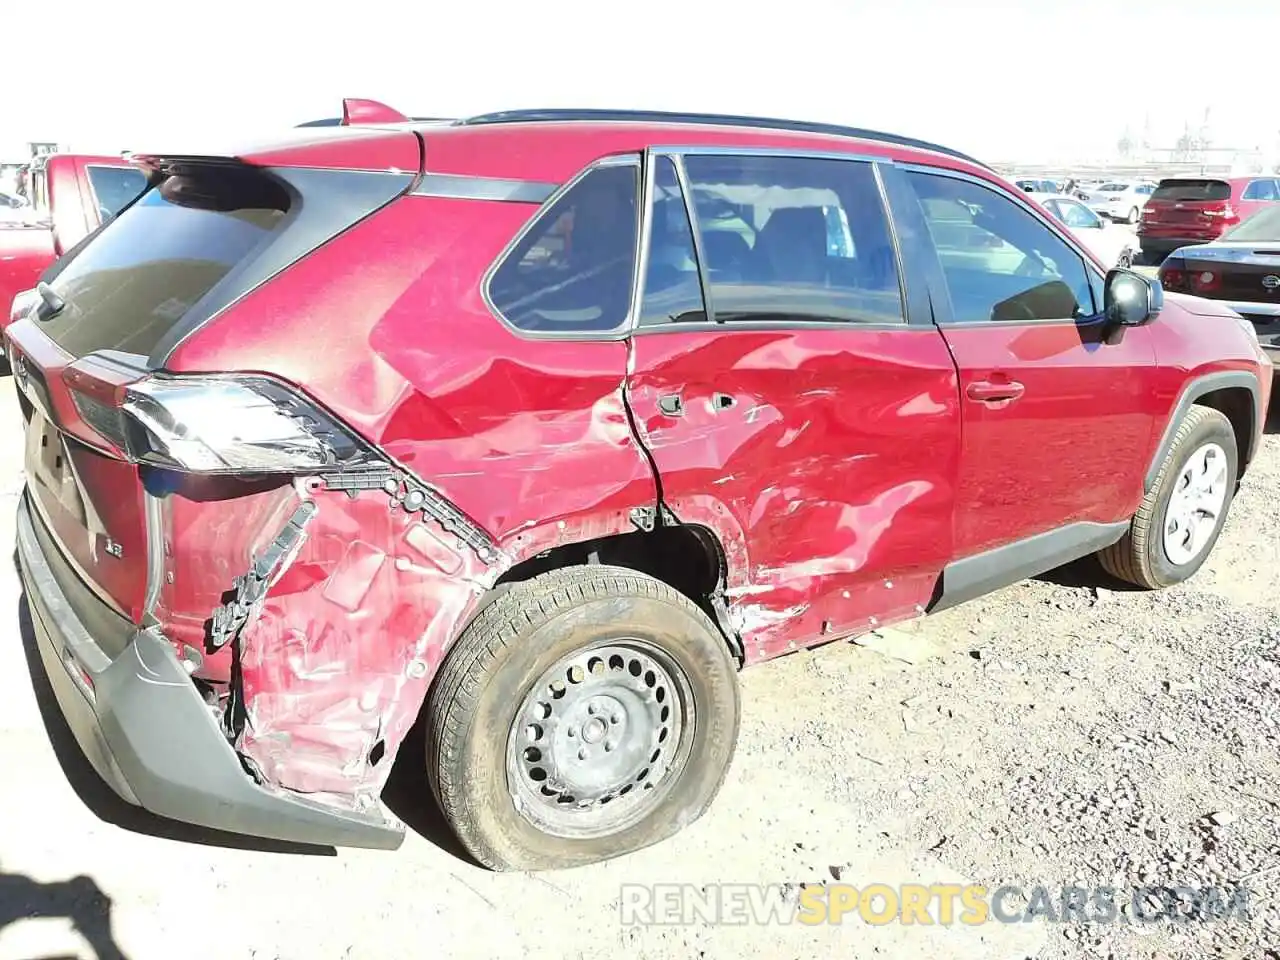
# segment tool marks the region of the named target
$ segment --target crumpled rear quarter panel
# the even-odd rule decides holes
[[[626,343],[531,340],[519,337],[491,315],[480,294],[480,277],[537,207],[531,204],[403,197],[315,251],[189,339],[170,357],[169,369],[185,371],[262,371],[297,385],[458,508],[495,546],[497,555],[487,563],[420,514],[414,520],[383,491],[318,493],[306,541],[239,640],[245,723],[238,747],[269,781],[297,790],[370,798],[380,789],[446,649],[486,587],[513,564],[555,545],[634,529],[628,511],[657,502],[652,468],[632,435],[623,397]],[[232,501],[175,507],[175,529],[200,530],[177,550],[195,582],[169,608],[166,625],[203,623],[257,554],[276,536],[299,502],[292,490],[268,511]],[[368,757],[380,740],[385,746],[375,767]]]
[[[315,496],[319,508],[307,527],[307,538],[293,562],[269,591],[260,616],[243,631],[240,640],[240,671],[247,721],[238,747],[270,781],[301,792],[348,794],[358,784],[358,795],[375,796],[386,779],[394,752],[415,720],[428,685],[459,623],[468,616],[496,573],[435,521],[390,505],[385,493],[373,490],[351,500],[344,494],[328,492]],[[370,755],[381,740],[384,755],[375,767]]]

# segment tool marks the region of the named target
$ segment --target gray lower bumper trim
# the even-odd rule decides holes
[[[172,646],[155,632],[139,631],[116,660],[110,660],[92,639],[59,586],[41,550],[25,495],[18,511],[17,538],[21,572],[41,656],[60,707],[76,739],[97,772],[122,798],[167,818],[228,832],[307,844],[395,849],[403,841],[404,826],[379,816],[332,808],[293,794],[268,789],[252,780],[218,727],[213,715],[178,661]]]

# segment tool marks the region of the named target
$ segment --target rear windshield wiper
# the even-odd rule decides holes
[[[35,315],[36,320],[43,321],[50,319],[62,311],[65,307],[65,300],[46,283],[42,281],[37,284],[36,291],[40,298],[40,303],[37,304]]]

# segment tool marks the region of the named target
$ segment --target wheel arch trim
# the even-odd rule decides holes
[[[1256,377],[1243,369],[1207,373],[1195,377],[1184,385],[1167,421],[1144,477],[1144,493],[1149,492],[1154,486],[1165,458],[1170,450],[1178,427],[1188,410],[1206,395],[1229,388],[1243,388],[1248,390],[1252,398],[1252,421],[1249,426],[1246,449],[1240,450],[1241,462],[1238,476],[1243,475],[1245,467],[1252,461],[1257,449],[1259,426],[1263,421],[1265,413],[1262,409],[1262,396]]]

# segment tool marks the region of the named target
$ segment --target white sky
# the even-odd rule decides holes
[[[338,113],[342,96],[378,98],[409,114],[457,116],[521,106],[601,106],[731,112],[833,121],[934,139],[991,161],[1054,161],[1112,152],[1125,127],[1138,140],[1149,117],[1153,145],[1169,145],[1210,107],[1214,145],[1271,149],[1280,141],[1272,40],[1280,36],[1280,0],[953,0],[780,0],[641,0],[637,3],[507,0],[434,2],[238,0],[150,5],[119,0],[63,0],[54,12],[8,0],[22,18],[8,17],[0,60],[0,159],[20,158],[27,140],[53,140],[81,150],[165,149],[197,137],[234,139]]]

